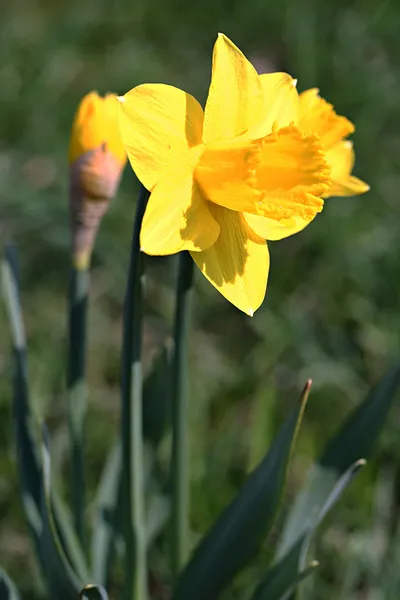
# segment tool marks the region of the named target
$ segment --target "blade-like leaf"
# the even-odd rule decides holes
[[[29,390],[28,386],[26,346],[24,327],[20,308],[16,253],[14,247],[8,246],[5,253],[5,258],[2,264],[2,277],[5,303],[9,319],[14,356],[13,391],[13,406],[16,441],[17,460],[22,490],[22,499],[31,532],[40,559],[40,534],[42,527],[42,522],[40,512],[40,499],[41,495],[40,488],[40,461],[37,450],[36,441],[33,433],[32,420],[29,404]]]
[[[278,559],[283,557],[303,534],[309,523],[320,510],[332,492],[340,478],[358,459],[368,457],[379,434],[394,398],[400,382],[400,365],[386,373],[382,379],[370,392],[365,399],[351,414],[339,431],[328,443],[326,449],[316,465],[309,473],[306,484],[297,498],[287,519],[277,554]]]
[[[161,494],[154,494],[150,499],[148,503],[147,519],[146,524],[146,541],[149,548],[165,525],[170,515],[170,502],[168,496]]]
[[[76,599],[88,574],[78,575],[70,565],[62,547],[55,523],[51,494],[51,461],[46,430],[43,427],[42,458],[42,466],[43,476],[41,480],[42,484],[41,512],[43,521],[43,534],[41,538],[42,548],[43,555],[45,559],[44,564],[47,582],[49,586],[51,595],[56,598],[75,600]]]
[[[251,600],[288,600],[294,592],[298,584],[313,571],[318,563],[314,562],[307,566],[307,552],[310,541],[316,529],[326,514],[338,500],[341,494],[359,470],[365,465],[365,461],[361,460],[353,464],[333,486],[330,495],[318,506],[310,507],[311,511],[298,540],[277,561],[267,572],[266,578],[259,584]]]
[[[304,541],[306,536],[304,535],[292,548],[288,554],[280,561],[270,568],[264,580],[259,584],[250,600],[286,600],[294,591],[298,583],[314,571],[319,566],[316,561],[312,563],[303,571],[299,572],[298,567]]]
[[[122,463],[121,448],[120,443],[116,443],[112,448],[109,454],[101,479],[97,495],[96,506],[96,510],[94,518],[92,542],[92,567],[94,580],[99,582],[102,585],[107,585],[111,564],[118,527],[118,509],[120,502],[120,484]]]
[[[13,396],[13,414],[14,418],[17,461],[22,492],[22,499],[32,537],[34,541],[36,553],[42,568],[45,569],[46,558],[43,554],[43,541],[44,529],[42,511],[42,490],[43,486],[40,453],[35,434],[37,429],[34,415],[30,405],[28,375],[26,343],[19,293],[17,257],[15,247],[7,246],[4,260],[2,264],[2,277],[5,301],[9,319],[14,357]],[[86,575],[87,569],[84,556],[72,527],[68,521],[65,510],[60,500],[53,491],[53,509],[55,525],[65,552],[76,569]]]
[[[217,598],[226,585],[230,582],[235,574],[248,563],[271,528],[282,493],[286,476],[287,466],[293,444],[301,421],[311,382],[308,382],[301,397],[301,401],[283,426],[265,458],[250,476],[238,495],[227,508],[199,545],[187,567],[178,581],[177,587],[173,596],[173,600],[212,600]]]
[[[371,389],[364,401],[354,409],[337,434],[329,441],[323,454],[318,462],[322,467],[335,470],[342,473],[353,463],[360,458],[369,458],[379,434],[384,424],[400,384],[400,366],[396,366],[388,371],[375,387]]]
[[[1,600],[20,600],[20,596],[18,591],[14,583],[2,569],[0,569],[0,596]]]
[[[170,349],[168,343],[165,343],[159,354],[154,360],[151,371],[144,382],[143,389],[143,434],[145,439],[157,446],[161,440],[167,426],[170,407],[170,387],[169,383],[170,375]]]

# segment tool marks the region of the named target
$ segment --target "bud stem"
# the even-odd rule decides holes
[[[87,394],[85,380],[86,354],[86,328],[89,282],[89,269],[78,269],[72,265],[70,278],[69,297],[69,335],[67,385],[68,395],[68,414],[71,450],[71,490],[75,525],[78,536],[84,547],[85,537],[85,498],[84,449],[84,428],[87,400]]]

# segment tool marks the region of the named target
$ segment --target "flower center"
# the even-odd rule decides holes
[[[329,169],[318,141],[314,136],[304,136],[295,127],[291,126],[279,130],[259,140],[247,140],[243,137],[231,141],[214,143],[206,146],[195,170],[195,177],[204,194],[210,201],[233,210],[261,215],[278,221],[296,216],[311,221],[323,206],[323,201],[320,197],[329,187]]]

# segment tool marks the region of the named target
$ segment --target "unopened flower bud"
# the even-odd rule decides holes
[[[84,269],[88,267],[96,236],[101,220],[117,190],[122,172],[126,162],[126,154],[120,135],[118,124],[118,107],[116,98],[113,94],[102,98],[95,92],[91,92],[81,101],[74,119],[71,136],[69,156],[70,170],[70,204],[72,235],[72,250],[74,267]]]

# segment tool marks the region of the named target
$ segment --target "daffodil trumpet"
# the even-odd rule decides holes
[[[286,73],[259,74],[236,46],[221,33],[214,46],[211,83],[205,109],[190,94],[168,85],[148,84],[138,86],[120,98],[120,130],[131,165],[140,181],[151,193],[141,230],[141,249],[148,254],[165,255],[187,250],[205,277],[232,303],[251,316],[264,300],[269,270],[269,253],[266,240],[279,240],[301,231],[322,211],[325,197],[363,193],[369,187],[351,174],[354,158],[351,144],[343,139],[355,129],[348,120],[335,114],[333,107],[320,98],[315,89],[299,95],[296,88],[296,80]]]

